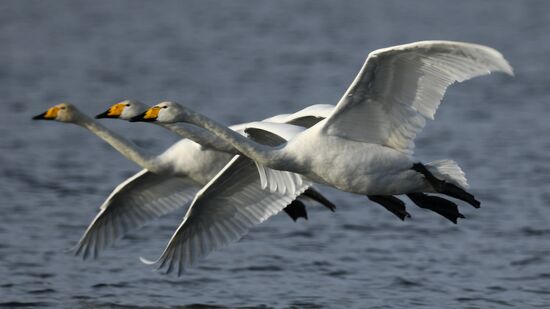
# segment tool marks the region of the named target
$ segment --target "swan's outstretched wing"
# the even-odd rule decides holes
[[[149,221],[188,204],[201,186],[188,178],[162,176],[152,173],[144,169],[120,184],[115,189],[101,206],[99,212],[91,223],[78,243],[73,249],[76,255],[81,255],[85,259],[91,256],[96,257],[98,253],[131,230],[139,227]]]
[[[197,195],[179,227],[173,235],[163,253],[157,261],[149,261],[142,258],[142,262],[149,264],[156,264],[167,273],[176,271],[180,276],[183,270],[211,252],[229,243],[237,241],[253,227],[279,212],[309,187],[309,183],[294,184],[294,191],[287,190],[284,194],[277,192],[268,192],[262,189],[256,167],[253,161],[245,157],[235,156]],[[291,173],[279,171],[282,175]]]
[[[457,81],[459,82],[496,71],[512,74],[512,68],[499,52],[486,46],[466,43],[445,41],[425,41],[382,49],[370,53],[360,72],[339,102],[334,112],[326,121],[324,128],[326,134],[345,137],[354,140],[382,144],[410,154],[414,148],[413,140],[418,132],[425,126],[425,118],[432,119],[448,86]]]

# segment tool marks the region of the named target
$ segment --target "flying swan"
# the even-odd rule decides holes
[[[259,189],[266,172],[276,181],[270,183],[269,191],[274,192],[281,189],[286,190],[285,180],[269,169],[262,168],[263,174],[258,175],[257,167],[253,161],[243,156],[237,156],[197,194],[180,225],[174,233],[160,258],[156,262],[141,258],[145,264],[158,264],[158,269],[163,269],[167,274],[175,270],[179,276],[183,271],[214,250],[238,239],[248,232],[249,228],[263,221],[280,210],[275,207],[258,207],[254,197],[237,185],[244,179],[250,179]],[[305,123],[317,122],[331,112],[334,106],[328,105],[315,105],[291,115],[280,115],[257,122],[246,124],[246,131],[250,138],[266,145],[281,145],[305,128],[286,124],[291,123],[305,125]],[[454,203],[438,197],[435,205],[426,205],[426,200],[413,200],[418,206],[430,209],[444,216],[455,223],[458,217],[462,217]],[[179,106],[176,102],[163,102],[132,120],[143,120],[144,116],[150,121],[155,119],[160,111],[164,114],[177,111]],[[393,206],[405,208],[403,202],[392,196],[380,196],[378,197],[368,197],[391,211]],[[224,145],[223,141],[210,144],[219,147],[221,151],[236,152],[231,145]],[[183,127],[168,127],[173,131],[183,136],[187,136]],[[298,117],[301,113],[309,116]],[[290,190],[297,190],[293,185]],[[275,120],[281,123],[270,123]]]
[[[434,161],[425,165],[412,158],[415,136],[425,125],[425,118],[432,119],[447,87],[455,81],[461,81],[495,71],[500,71],[513,75],[512,69],[499,52],[488,47],[466,43],[442,41],[425,41],[382,49],[371,53],[354,81],[329,117],[302,131],[291,125],[277,125],[285,128],[292,137],[284,142],[273,146],[257,143],[187,108],[165,102],[159,104],[133,119],[137,121],[186,122],[205,128],[256,162],[263,187],[271,189],[282,184],[269,170],[284,170],[302,174],[312,181],[329,185],[345,191],[366,195],[373,198],[405,194],[417,204],[451,209],[455,204],[437,196],[432,196],[425,193],[441,193],[464,201],[477,208],[481,205],[474,196],[464,190],[467,186],[463,172],[453,160]],[[223,226],[224,221],[216,222],[216,213],[200,216],[210,220],[194,222],[193,210],[208,212],[202,207],[192,206],[157,262],[142,259],[145,263],[156,264],[170,272],[175,266],[179,272],[202,255],[203,249],[218,241],[217,237],[233,237],[219,233],[212,237],[219,225]],[[276,139],[272,133],[256,128],[246,130],[264,138]],[[241,220],[245,223],[247,219],[244,215],[235,221],[233,226],[226,230],[239,234]],[[197,196],[208,193],[208,184]],[[457,211],[455,219],[462,216]]]

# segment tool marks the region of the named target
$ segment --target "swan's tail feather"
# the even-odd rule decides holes
[[[426,167],[436,178],[450,182],[466,190],[469,186],[466,179],[465,174],[455,161],[448,159],[443,160],[438,160],[430,162],[425,165]]]

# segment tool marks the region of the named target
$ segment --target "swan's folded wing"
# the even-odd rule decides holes
[[[308,188],[305,184],[295,185],[294,191],[283,194],[277,192],[271,193],[262,189],[256,167],[253,161],[245,157],[236,156],[198,193],[179,227],[173,235],[163,253],[157,261],[151,262],[142,258],[143,262],[149,264],[157,264],[159,269],[163,269],[168,273],[175,271],[180,275],[184,269],[192,265],[198,260],[213,251],[229,243],[237,241],[254,226],[264,221],[281,210]]]
[[[273,147],[281,145],[287,142],[287,140],[278,135],[266,130],[255,127],[247,127],[244,131],[247,137],[254,141],[263,145],[267,145]],[[262,124],[267,124],[265,123],[259,123]]]
[[[252,139],[258,143],[274,147],[284,144],[287,141],[293,138],[300,133],[306,130],[304,127],[290,124],[261,121],[262,122],[253,122],[247,123],[243,130],[248,138]]]
[[[459,82],[496,71],[512,74],[512,68],[499,52],[486,46],[466,43],[445,41],[425,41],[377,50],[371,53],[357,76],[337,105],[336,110],[327,120],[324,126],[325,132],[330,135],[340,136],[359,141],[377,143],[391,147],[410,154],[414,148],[413,140],[416,135],[425,125],[425,118],[432,119],[448,86],[457,81]]]
[[[265,122],[286,123],[303,127],[308,128],[314,125],[320,121],[330,116],[334,110],[335,106],[327,104],[316,104],[307,107],[295,113],[291,114],[284,114],[271,117],[263,120]]]
[[[123,236],[128,232],[141,226],[147,222],[188,204],[198,190],[199,184],[187,178],[162,176],[150,172],[146,170],[142,170],[119,185],[115,189],[101,206],[99,212],[91,223],[78,243],[73,249],[76,255],[81,255],[85,259],[91,256],[95,257],[103,249],[109,246],[117,239]]]

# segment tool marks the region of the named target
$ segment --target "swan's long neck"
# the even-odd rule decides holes
[[[274,167],[282,155],[282,148],[274,148],[264,145],[255,142],[224,126],[216,122],[201,114],[188,110],[185,116],[183,114],[178,120],[196,125],[209,131],[222,140],[228,143],[244,155],[265,166]]]
[[[165,128],[178,135],[184,138],[187,138],[199,144],[219,151],[228,153],[233,154],[238,154],[239,152],[236,148],[222,139],[218,137],[204,129],[191,124],[183,123],[177,124],[160,124],[160,126]]]
[[[81,115],[75,123],[87,129],[105,141],[127,158],[143,168],[154,171],[159,168],[159,164],[156,161],[156,156],[140,148],[130,141],[117,134],[90,118],[84,115]]]

